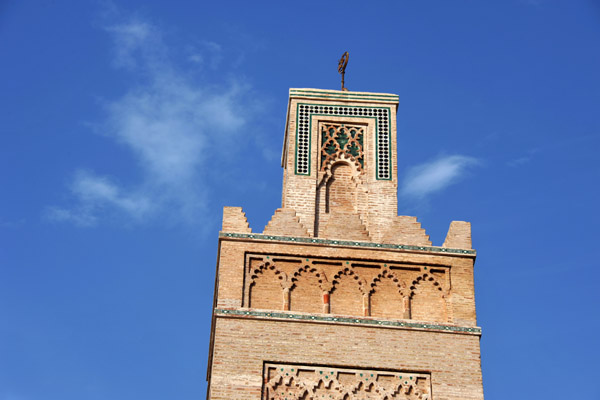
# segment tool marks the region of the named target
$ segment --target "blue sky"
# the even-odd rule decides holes
[[[441,245],[451,220],[471,220],[478,257],[475,270],[478,323],[483,328],[482,363],[486,399],[600,398],[598,375],[600,308],[598,260],[600,107],[600,3],[591,1],[510,0],[493,2],[460,1],[386,2],[165,2],[7,1],[0,3],[0,117],[0,377],[0,400],[59,400],[202,399],[204,392],[218,232],[223,205],[243,206],[253,230],[261,232],[280,202],[282,170],[279,163],[289,87],[338,89],[337,60],[344,51],[351,52],[345,83],[351,90],[396,93],[401,97],[398,114],[399,214],[417,216],[436,245]]]

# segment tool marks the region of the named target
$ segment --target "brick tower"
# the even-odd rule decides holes
[[[483,399],[479,341],[482,332],[476,324],[473,275],[474,259],[469,222],[453,221],[442,247],[433,246],[415,217],[397,215],[396,117],[398,95],[307,89],[290,89],[282,163],[284,170],[282,207],[277,209],[262,233],[252,233],[241,207],[225,207],[219,245],[208,371],[208,398],[212,400],[336,399],[340,400],[445,399]]]

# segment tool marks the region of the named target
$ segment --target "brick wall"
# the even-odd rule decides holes
[[[220,318],[216,319],[214,346],[213,348],[215,361],[212,365],[210,400],[256,400],[263,399],[264,382],[263,377],[265,363],[300,364],[333,368],[344,367],[399,371],[410,373],[429,373],[431,377],[431,399],[462,400],[483,398],[478,335],[445,333],[419,330],[363,327],[346,325],[244,318]],[[416,398],[398,395],[399,399]],[[384,399],[373,394],[372,399]],[[345,397],[350,399],[366,397]]]

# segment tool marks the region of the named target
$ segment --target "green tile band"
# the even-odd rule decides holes
[[[377,319],[355,318],[346,317],[324,316],[265,311],[259,311],[223,309],[216,308],[213,312],[217,315],[225,315],[249,317],[274,318],[281,319],[326,322],[389,327],[402,327],[424,329],[437,330],[447,332],[453,332],[481,334],[481,327],[466,327],[436,324],[430,324],[413,322],[384,320]]]
[[[294,242],[299,243],[320,244],[346,246],[355,247],[384,249],[405,250],[440,253],[440,254],[477,255],[475,250],[446,248],[441,247],[406,245],[394,244],[385,244],[368,242],[350,241],[300,237],[278,236],[258,234],[231,233],[227,232],[220,232],[218,237],[225,238],[237,238],[276,241]]]

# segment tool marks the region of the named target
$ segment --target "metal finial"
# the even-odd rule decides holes
[[[349,53],[345,52],[339,61],[338,67],[338,71],[341,75],[342,76],[341,85],[341,90],[344,91],[348,91],[348,90],[344,85],[344,81],[345,71],[349,58]]]

